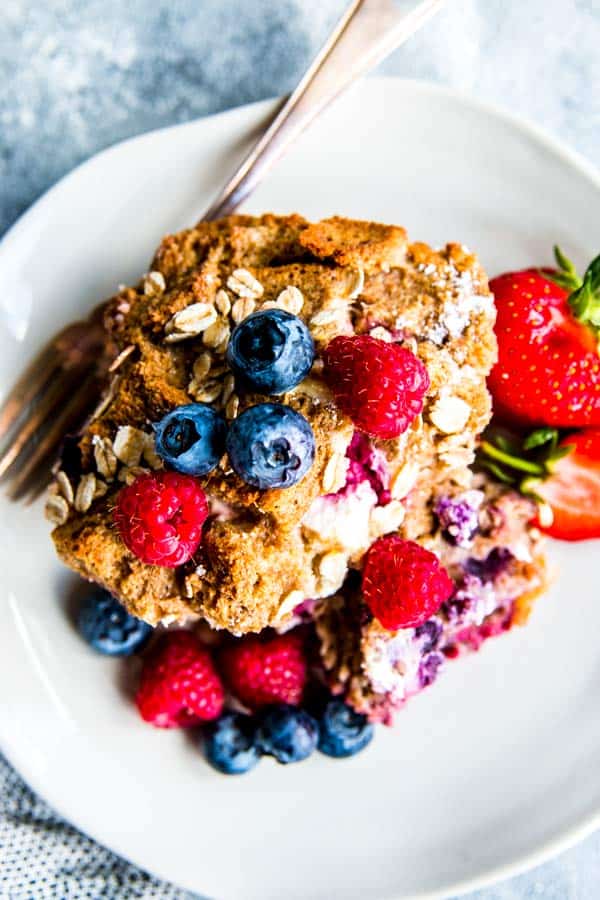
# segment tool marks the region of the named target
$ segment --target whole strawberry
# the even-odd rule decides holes
[[[334,395],[337,405],[353,422],[359,430],[373,437],[385,439],[397,437],[409,428],[417,415],[422,411],[424,398],[430,383],[426,367],[411,351],[396,344],[386,342],[367,335],[337,336],[328,344],[323,355],[324,365],[324,376]]]
[[[496,333],[498,342],[498,361],[489,378],[488,385],[493,396],[495,409],[503,419],[525,425],[550,425],[560,427],[600,426],[600,358],[598,350],[598,329],[600,325],[600,255],[591,263],[583,279],[579,278],[573,266],[559,249],[554,248],[559,271],[540,271],[532,269],[504,274],[492,280],[490,286],[495,296],[497,309]]]
[[[276,703],[299,704],[302,698],[307,676],[307,670],[302,638],[298,632],[293,631],[285,634],[267,638],[252,636],[240,638],[224,649],[221,659],[221,671],[232,693],[243,703],[251,709],[256,709],[263,706]]]
[[[405,540],[396,535],[389,535],[380,538],[371,545],[365,557],[362,580],[362,588],[365,601],[376,619],[389,630],[419,626],[429,619],[454,592],[454,584],[447,572],[433,553],[414,542]]]
[[[165,728],[191,727],[205,721],[216,719],[222,711],[224,700],[224,690],[209,653],[191,632],[182,631],[165,632],[158,643],[145,658],[135,701],[142,718],[156,727]]]

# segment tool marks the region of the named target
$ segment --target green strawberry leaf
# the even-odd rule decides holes
[[[548,427],[539,428],[522,438],[515,436],[511,439],[507,435],[505,430],[500,431],[493,426],[488,428],[477,451],[477,465],[491,472],[500,482],[516,485],[521,493],[538,500],[537,488],[544,480],[552,475],[559,461],[572,451],[573,445],[565,444],[560,446],[561,434],[557,429]]]
[[[494,444],[503,451],[510,454],[518,453],[519,449],[519,445],[518,441],[516,442],[507,435],[499,430],[494,430]]]
[[[482,440],[480,447],[481,452],[487,457],[504,464],[510,468],[537,476],[544,475],[544,466],[532,460],[505,452],[487,440]]]
[[[543,427],[532,432],[523,440],[522,444],[523,450],[529,450],[550,443],[553,448],[557,446],[559,434],[557,429],[548,427]]]
[[[569,277],[557,272],[548,272],[550,271],[540,269],[538,272],[541,276],[557,285],[567,291],[571,293],[574,289],[572,281]]]
[[[492,473],[496,479],[503,483],[513,485],[516,483],[516,479],[510,475],[498,465],[490,460],[483,459],[485,460],[480,460],[480,465],[484,468]]]
[[[565,279],[569,279],[572,287],[574,289],[578,288],[581,284],[582,280],[578,274],[576,268],[572,262],[562,251],[558,245],[554,245],[553,250],[555,259],[560,272]]]
[[[575,267],[572,262],[563,252],[557,244],[553,247],[555,259],[558,269],[554,271],[539,270],[541,275],[569,292],[568,301],[574,316],[582,323],[600,332],[600,254],[591,262],[584,275],[583,279],[579,276]]]
[[[590,325],[596,329],[600,329],[600,254],[590,264],[579,287],[572,292],[569,298],[569,303],[576,318],[584,324]]]
[[[541,275],[566,290],[572,292],[580,288],[582,284],[582,280],[578,274],[574,265],[571,261],[562,251],[558,245],[555,245],[553,249],[555,260],[558,268],[557,271],[540,271]]]

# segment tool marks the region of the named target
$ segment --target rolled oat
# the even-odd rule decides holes
[[[231,274],[227,280],[227,287],[239,297],[252,299],[256,299],[262,296],[264,290],[262,284],[246,269],[242,268],[238,268]]]
[[[203,334],[203,341],[204,345],[215,350],[220,353],[224,353],[227,347],[230,335],[230,325],[223,319],[218,318],[215,322],[206,329]]]
[[[113,450],[111,440],[96,434],[92,438],[92,443],[96,467],[98,471],[105,479],[109,481],[113,479],[116,473],[117,467],[117,458]]]
[[[120,426],[113,442],[113,451],[118,460],[126,465],[131,466],[139,464],[146,440],[146,433],[140,429],[127,425]]]
[[[149,297],[160,296],[166,290],[166,283],[164,277],[160,271],[151,271],[146,276],[144,280],[144,294]]]
[[[225,414],[226,418],[230,420],[236,418],[238,414],[239,408],[239,398],[234,392],[229,398],[226,404],[225,409]]]
[[[441,431],[447,434],[451,434],[462,431],[465,427],[469,419],[471,413],[471,409],[468,403],[456,396],[451,394],[442,394],[430,410],[429,417],[433,424]]]
[[[238,324],[254,312],[256,308],[256,304],[253,298],[249,297],[245,297],[239,299],[234,302],[231,311],[231,316],[235,324]]]
[[[129,485],[137,478],[142,475],[149,473],[150,469],[136,465],[134,466],[124,466],[119,470],[118,477],[119,481]]]
[[[50,494],[47,498],[45,505],[45,516],[48,521],[55,525],[62,525],[68,520],[69,514],[69,505],[64,497],[58,494]]]
[[[262,309],[273,308],[280,308],[294,315],[298,315],[302,309],[304,302],[304,296],[300,290],[293,285],[289,285],[279,294],[275,300],[264,303]]]
[[[56,475],[56,482],[61,493],[69,505],[72,505],[74,501],[74,495],[73,488],[69,479],[65,472],[61,470],[59,470]]]
[[[215,301],[215,305],[218,311],[224,316],[229,315],[231,308],[231,301],[228,294],[224,289],[220,289],[216,295]]]
[[[75,495],[74,502],[74,506],[77,511],[82,513],[87,512],[93,502],[96,489],[96,476],[92,473],[88,473],[81,476]]]
[[[165,341],[173,343],[197,336],[211,326],[217,319],[217,312],[213,304],[200,302],[192,304],[176,313],[167,323],[165,327]]]

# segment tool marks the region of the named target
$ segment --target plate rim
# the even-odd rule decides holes
[[[452,100],[476,113],[486,115],[519,132],[579,173],[600,191],[600,169],[578,151],[541,126],[499,104],[473,97],[461,90],[431,81],[375,74],[360,82],[357,88],[365,90],[392,89],[399,85],[425,95]],[[11,243],[25,236],[28,227],[53,199],[56,194],[85,170],[92,167],[99,161],[137,144],[148,143],[157,136],[184,130],[203,122],[226,119],[245,114],[256,121],[276,108],[282,97],[270,97],[182,122],[153,129],[114,143],[81,162],[40,195],[16,220],[0,239],[0,259],[11,252]],[[544,842],[535,850],[525,852],[511,861],[491,868],[484,872],[431,891],[420,891],[409,895],[418,900],[440,900],[451,895],[460,896],[519,875],[546,862],[577,844],[600,828],[600,805],[596,811],[583,816],[578,824],[567,828],[560,834]],[[109,840],[94,836],[94,826],[86,824],[86,814],[73,815],[64,811],[60,798],[46,799],[52,796],[51,784],[42,784],[43,778],[38,778],[32,770],[27,771],[18,764],[18,740],[11,741],[9,732],[3,732],[0,751],[27,786],[68,823],[101,846],[154,877],[175,884],[170,875],[161,871],[161,865],[148,870],[145,862],[129,855]],[[394,892],[381,900],[400,900],[400,895]]]

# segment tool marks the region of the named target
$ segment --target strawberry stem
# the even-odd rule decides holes
[[[548,427],[539,428],[521,438],[493,426],[488,428],[477,452],[477,463],[479,467],[485,469],[501,482],[514,485],[521,493],[536,500],[540,499],[537,490],[538,486],[554,472],[557,462],[573,450],[573,445],[559,443],[561,436],[557,429]]]
[[[541,499],[537,493],[536,490],[542,481],[542,479],[534,477],[527,477],[520,482],[519,487],[520,492],[537,500]]]
[[[550,444],[552,451],[557,446],[558,438],[558,432],[555,428],[549,427],[542,427],[535,430],[525,437],[522,443],[523,450],[530,450],[545,445]]]
[[[545,470],[543,466],[537,463],[506,452],[498,448],[488,441],[485,440],[480,443],[481,451],[487,456],[499,462],[503,463],[513,469],[537,476],[541,476],[545,474]]]
[[[563,252],[557,244],[553,247],[557,270],[550,272],[544,269],[541,274],[545,277],[569,292],[568,302],[575,317],[583,324],[587,325],[596,330],[600,330],[600,254],[591,262],[586,271],[583,278],[579,276],[573,263]]]
[[[510,475],[502,469],[503,468],[490,460],[480,458],[478,462],[481,467],[492,473],[497,480],[503,483],[512,485],[515,484],[515,478]]]

